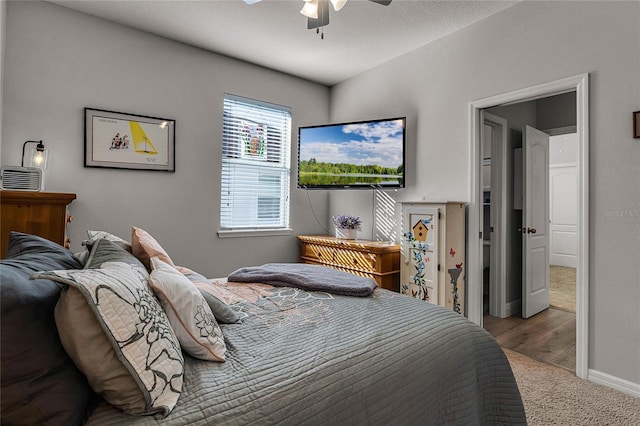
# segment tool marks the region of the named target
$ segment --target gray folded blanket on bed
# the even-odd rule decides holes
[[[295,263],[272,263],[254,267],[244,267],[235,271],[228,276],[228,281],[235,282],[246,282],[263,283],[275,286],[295,287],[308,291],[322,291],[342,295],[364,297],[369,296],[377,286],[376,282],[370,278],[362,277],[338,270],[319,265]]]

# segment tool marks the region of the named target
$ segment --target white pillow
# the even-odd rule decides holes
[[[193,357],[205,360],[216,361],[225,361],[226,348],[221,330],[208,304],[194,284],[180,272],[157,256],[152,256],[151,261],[152,271],[150,275],[149,283],[159,300],[179,341],[182,348]]]

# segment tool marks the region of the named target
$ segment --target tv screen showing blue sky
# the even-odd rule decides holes
[[[378,165],[383,167],[396,168],[403,164],[403,143],[404,119],[385,120],[361,123],[331,125],[318,127],[300,128],[300,138],[299,157],[301,161],[308,161],[313,158],[318,162],[333,163],[345,163],[359,165]]]

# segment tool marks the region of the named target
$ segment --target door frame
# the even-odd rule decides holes
[[[491,214],[490,225],[494,227],[494,231],[490,238],[490,279],[489,283],[490,315],[501,318],[507,317],[508,312],[506,298],[506,247],[505,240],[507,233],[506,225],[507,203],[507,186],[505,180],[507,173],[507,128],[508,124],[506,119],[482,110],[481,114],[482,124],[492,127],[491,154],[490,209]],[[484,225],[484,207],[480,212],[480,223]],[[485,181],[478,184],[485,187]]]
[[[469,107],[469,151],[470,189],[467,221],[468,225],[467,242],[467,272],[468,276],[467,295],[468,319],[482,326],[483,318],[482,273],[482,246],[480,214],[482,208],[481,185],[481,157],[480,134],[482,127],[480,111],[485,108],[537,99],[574,91],[576,92],[576,130],[578,134],[578,162],[577,166],[578,180],[578,264],[576,270],[576,376],[587,379],[589,344],[588,340],[589,260],[589,74],[585,73],[546,83],[470,102]]]

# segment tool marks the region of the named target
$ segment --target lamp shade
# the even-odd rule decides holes
[[[36,167],[42,169],[46,169],[47,167],[48,153],[48,149],[42,149],[40,150],[36,148],[31,148],[29,157],[30,161],[30,167]]]
[[[337,11],[341,10],[344,6],[346,4],[347,0],[330,0],[331,3],[335,11]]]
[[[23,145],[22,166],[33,167],[39,168],[43,170],[47,169],[48,159],[48,151],[45,147],[42,141],[26,141]],[[28,144],[36,144],[36,146],[29,149],[26,153],[27,154],[25,157],[25,149]]]
[[[316,19],[318,18],[318,0],[305,0],[304,6],[303,7],[300,11],[300,13],[309,18]]]

